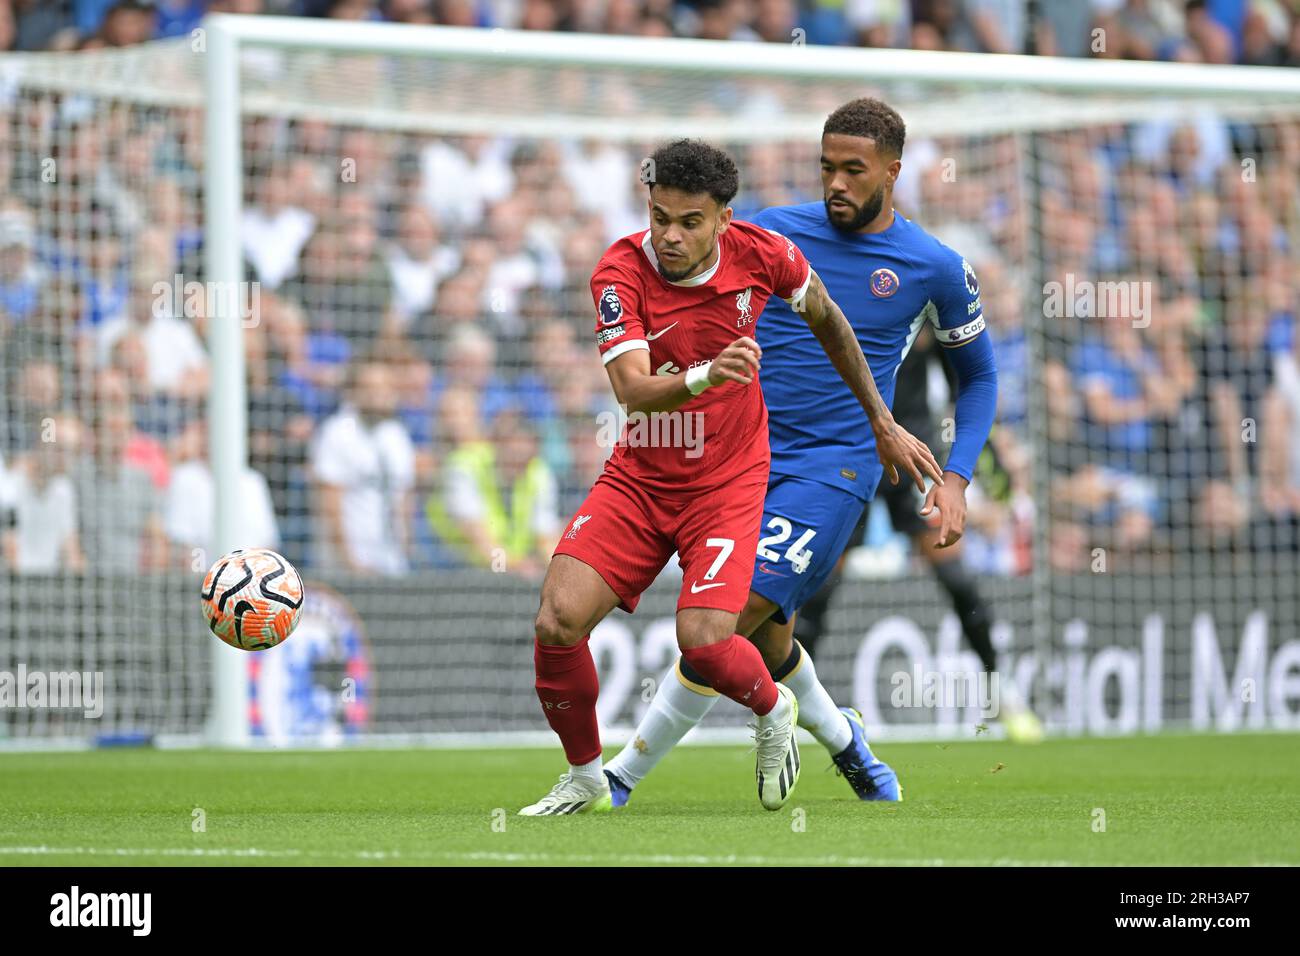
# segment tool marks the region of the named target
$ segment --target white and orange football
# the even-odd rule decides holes
[[[242,650],[257,651],[276,646],[288,638],[298,624],[304,600],[303,583],[297,571],[282,555],[268,549],[234,550],[219,559],[205,575],[201,593],[203,614],[211,631],[226,644]]]

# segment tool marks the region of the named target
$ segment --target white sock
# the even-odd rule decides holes
[[[604,783],[602,758],[598,756],[592,761],[583,765],[570,765],[570,774],[576,779],[598,786]]]
[[[633,741],[629,742],[610,763],[608,768],[630,787],[635,787],[691,728],[697,725],[721,697],[717,693],[703,694],[685,685],[680,678],[676,661],[664,675],[649,708],[638,725]]]
[[[760,716],[765,718],[769,718],[773,721],[780,721],[788,719],[793,705],[784,695],[779,694],[773,707],[767,714],[759,715],[755,712],[755,716]]]
[[[807,651],[800,646],[802,653],[800,663],[792,674],[781,679],[794,692],[799,704],[798,725],[807,730],[834,755],[844,750],[852,742],[852,733],[847,717],[839,711],[833,700],[818,680],[813,662]]]

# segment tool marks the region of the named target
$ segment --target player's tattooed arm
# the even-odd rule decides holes
[[[806,294],[796,305],[833,365],[855,396],[868,416],[876,441],[878,455],[892,484],[898,484],[900,470],[910,474],[920,491],[925,492],[924,474],[930,476],[938,484],[943,485],[942,471],[929,448],[896,423],[878,391],[857,337],[842,311],[829,295],[816,272],[812,269]]]
[[[834,366],[865,410],[873,428],[892,417],[876,387],[867,362],[851,326],[836,303],[832,300],[815,270],[811,274],[808,288],[802,301],[802,315]]]

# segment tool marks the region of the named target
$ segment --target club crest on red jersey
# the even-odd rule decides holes
[[[603,288],[599,302],[600,320],[602,325],[611,326],[621,322],[623,309],[614,284],[610,284]]]
[[[892,296],[898,290],[900,283],[898,276],[892,270],[885,268],[874,270],[870,278],[870,285],[872,293],[877,297],[886,298]]]
[[[752,287],[748,287],[742,292],[736,294],[735,299],[738,311],[737,328],[741,328],[753,322],[754,320],[751,308]]]

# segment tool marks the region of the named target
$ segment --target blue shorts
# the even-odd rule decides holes
[[[865,506],[865,501],[848,491],[819,482],[788,475],[771,475],[766,495],[751,589],[779,606],[770,619],[783,624],[818,591],[834,569],[847,545]]]

